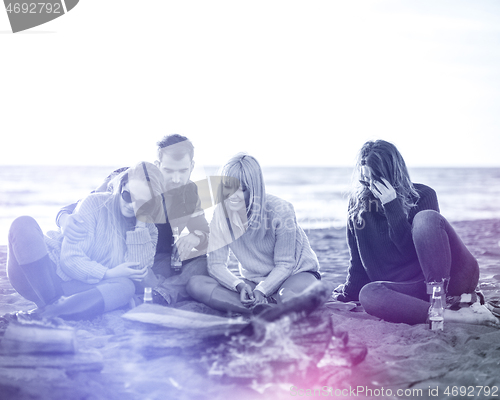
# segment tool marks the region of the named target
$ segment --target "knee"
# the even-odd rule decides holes
[[[113,280],[123,297],[127,301],[135,295],[135,286],[134,282],[130,279],[125,277],[120,277]]]
[[[189,262],[189,263],[183,266],[182,270],[182,274],[184,275],[193,276],[200,275],[205,276],[209,276],[207,266],[207,258],[205,257],[199,257]]]
[[[201,275],[196,275],[191,277],[188,281],[186,285],[186,290],[189,295],[194,299],[199,301],[203,298],[206,297],[206,293],[213,290],[215,282],[214,279],[207,276]]]
[[[20,216],[15,219],[12,223],[9,230],[9,240],[12,240],[13,237],[22,238],[27,238],[31,236],[31,233],[41,231],[38,224],[34,218],[30,216]]]
[[[359,294],[359,300],[366,312],[373,315],[381,298],[383,298],[383,293],[386,287],[380,282],[371,282],[364,286],[361,290]]]
[[[412,229],[415,233],[415,231],[419,231],[423,228],[432,227],[436,227],[440,225],[443,218],[441,214],[434,210],[424,210],[417,213],[414,218],[412,225]]]
[[[101,295],[104,303],[104,311],[107,312],[118,308],[127,305],[130,300],[135,294],[135,286],[132,280],[124,277],[107,279],[106,282],[97,285],[97,288]]]
[[[199,285],[197,281],[198,281],[198,276],[192,276],[188,281],[186,285],[186,290],[189,296],[193,297],[191,298],[196,298],[196,289]]]
[[[285,301],[303,292],[319,280],[313,275],[307,272],[303,272],[292,276],[285,280],[285,281],[281,286],[279,290],[277,299],[280,301]]]
[[[133,281],[127,278],[124,278],[124,282],[122,284],[124,292],[127,297],[132,298],[135,294],[135,285]]]

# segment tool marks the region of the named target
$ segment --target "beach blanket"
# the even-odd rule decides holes
[[[203,330],[206,335],[214,335],[238,332],[248,325],[249,322],[239,318],[227,318],[214,315],[202,314],[194,312],[171,308],[155,304],[143,304],[127,312],[122,317],[129,320],[158,325],[163,327],[179,329],[186,329]]]

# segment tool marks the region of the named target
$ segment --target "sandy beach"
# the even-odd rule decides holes
[[[0,22],[2,54],[0,177],[0,400],[275,400],[313,398],[359,399],[500,400],[500,78],[500,0],[472,1],[443,0],[197,1],[96,1],[66,0],[45,2],[4,0],[5,13]],[[17,293],[7,278],[8,241],[11,224],[21,216],[31,216],[45,233],[64,227],[68,239],[81,228],[74,241],[91,244],[91,259],[115,268],[117,244],[124,259],[150,263],[154,238],[141,229],[140,217],[168,222],[187,238],[176,244],[183,257],[205,249],[206,229],[223,227],[222,241],[236,240],[239,230],[276,225],[276,243],[259,233],[259,242],[232,245],[237,253],[256,256],[248,270],[259,274],[274,265],[277,278],[293,237],[280,232],[301,226],[320,262],[321,280],[285,304],[258,307],[263,314],[247,316],[220,312],[186,297],[171,306],[143,303],[143,292],[130,299],[132,288],[125,280],[108,281],[101,298],[90,293],[80,303],[85,310],[114,310],[89,320],[69,321],[58,318],[39,321],[28,313],[37,306]],[[368,200],[368,210],[388,210],[396,222],[403,218],[398,202],[407,199],[401,207],[438,210],[453,227],[480,264],[479,286],[487,305],[471,304],[472,310],[496,311],[488,326],[445,321],[443,331],[431,330],[427,323],[413,325],[387,322],[368,314],[360,304],[338,302],[331,297],[332,290],[345,282],[349,263],[346,224],[353,197]],[[375,269],[374,276],[400,277],[414,275],[383,262],[409,257],[403,242],[385,247],[387,230],[381,215],[372,215],[360,243],[363,264]],[[70,276],[93,283],[105,270],[76,259],[64,266]],[[104,193],[83,202],[92,192],[105,190],[115,170],[138,166],[112,183],[113,197],[103,205]],[[208,290],[208,282],[199,281],[199,298],[213,304],[228,302]],[[168,226],[157,238],[157,250],[168,255],[173,234]],[[105,277],[139,276],[141,269],[123,265]],[[79,203],[77,211],[84,221],[67,224],[60,215]],[[178,299],[172,288],[169,293],[151,293],[157,302]],[[41,264],[19,257],[27,274]],[[313,276],[304,272],[292,281],[305,284]],[[391,222],[390,239],[405,233]],[[414,312],[396,297],[386,296],[393,304]],[[308,248],[295,246],[295,254],[310,255]],[[135,224],[124,243],[118,235]],[[265,220],[252,218],[255,211],[270,216]],[[79,256],[83,246],[65,246]],[[218,211],[232,189],[225,212]],[[162,192],[162,208],[153,200]],[[42,273],[31,276],[46,285]],[[386,256],[368,261],[373,252]],[[438,250],[429,253],[439,264]],[[153,278],[143,286],[158,285]],[[47,303],[57,297],[46,293]],[[284,201],[270,200],[269,193]]]
[[[332,310],[323,306],[309,317],[319,323],[305,347],[303,339],[295,341],[297,329],[304,331],[307,321],[292,323],[286,321],[273,325],[275,337],[261,347],[237,346],[238,335],[208,337],[198,332],[180,331],[126,320],[121,317],[127,310],[117,310],[90,321],[66,322],[76,330],[76,355],[0,355],[0,399],[7,399],[215,399],[283,399],[293,397],[317,396],[400,399],[415,398],[435,399],[466,398],[500,398],[500,330],[492,327],[447,323],[444,332],[432,332],[424,324],[412,326],[385,322],[359,311]],[[479,262],[481,270],[480,284],[487,300],[500,300],[500,220],[478,220],[453,223],[455,228]],[[332,287],[344,282],[348,258],[344,228],[306,231],[320,261],[324,280]],[[10,285],[6,276],[6,245],[0,248],[0,321],[0,336],[4,335],[10,320],[8,313],[32,309],[34,305],[18,295]],[[177,305],[180,309],[217,314],[206,307],[193,302],[184,302]],[[352,359],[355,349],[367,349],[366,357],[360,361]],[[338,343],[344,332],[348,334],[349,353]],[[336,339],[331,341],[331,332],[317,328],[325,325],[326,321],[331,322]],[[329,344],[334,347],[332,357],[318,361]],[[253,378],[237,371],[256,371]]]

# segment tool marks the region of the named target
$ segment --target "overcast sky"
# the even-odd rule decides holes
[[[190,137],[196,148],[196,159],[205,165],[220,164],[237,151],[249,151],[265,165],[352,165],[356,153],[365,140],[383,138],[396,144],[410,166],[500,166],[500,2],[495,0],[418,0],[238,1],[82,0],[69,14],[24,33],[11,34],[6,12],[0,12],[1,79],[0,96],[0,164],[128,165],[143,159],[154,160],[155,143],[165,134],[178,133]]]

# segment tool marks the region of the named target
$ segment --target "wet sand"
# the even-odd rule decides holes
[[[290,327],[276,325],[274,329],[281,334],[268,348],[236,350],[231,337],[208,338],[198,333],[162,328],[125,320],[120,316],[127,310],[118,310],[89,321],[66,322],[75,329],[78,349],[76,356],[58,356],[24,355],[15,357],[0,355],[0,399],[7,399],[223,399],[227,398],[250,399],[282,399],[307,395],[368,398],[431,398],[438,399],[463,398],[500,398],[500,330],[492,327],[447,323],[444,332],[431,332],[425,324],[412,326],[385,322],[361,312],[329,310],[323,307],[312,315],[323,320],[331,318],[335,334],[348,333],[350,347],[367,348],[367,355],[359,364],[334,362],[321,368],[314,374],[303,374],[300,359],[307,360],[322,352],[328,341],[326,337],[301,354],[289,336]],[[479,262],[481,270],[480,284],[487,300],[500,300],[500,220],[485,220],[453,223],[455,228]],[[320,261],[324,280],[333,287],[344,282],[348,259],[344,229],[306,231]],[[6,250],[4,245],[0,250],[0,315],[33,308],[33,304],[20,297],[11,287],[5,274]],[[258,371],[253,379],[228,372],[238,359],[244,367]],[[208,308],[193,302],[182,302],[178,308],[211,313]],[[9,318],[0,318],[0,336],[4,334]],[[489,396],[479,392],[479,386],[489,387]]]

